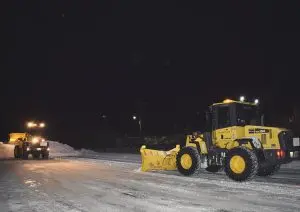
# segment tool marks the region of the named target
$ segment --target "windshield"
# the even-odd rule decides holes
[[[261,125],[260,113],[258,107],[253,105],[239,104],[237,104],[237,122],[238,126],[245,125]]]
[[[42,136],[43,135],[43,131],[45,130],[38,128],[31,128],[27,130],[27,132],[34,136]]]

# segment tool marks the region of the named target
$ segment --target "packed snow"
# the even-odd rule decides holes
[[[73,158],[60,160],[36,161],[32,160],[24,161],[5,160],[0,163],[0,189],[6,192],[0,193],[0,211],[6,212],[25,211],[70,211],[74,212],[101,211],[187,211],[270,211],[300,211],[300,194],[299,179],[291,183],[286,181],[299,176],[299,170],[282,169],[282,174],[278,174],[279,179],[286,175],[280,182],[277,177],[267,178],[258,178],[252,181],[244,183],[231,182],[224,174],[211,174],[204,171],[195,177],[186,177],[179,175],[176,171],[164,172],[140,172],[138,163],[112,161],[102,160],[100,155],[98,159]],[[119,159],[124,158],[121,153]]]
[[[197,177],[182,177],[177,171],[145,172],[140,172],[140,155],[136,154],[99,153],[89,150],[76,150],[68,145],[57,142],[51,140],[50,144],[52,159],[48,160],[0,160],[0,190],[5,192],[0,192],[0,212],[20,212],[42,211],[49,212],[55,211],[70,212],[117,211],[134,211],[138,212],[147,211],[219,211],[270,211],[274,212],[281,211],[289,212],[300,211],[300,160],[282,167],[278,174],[271,177],[257,177],[252,181],[241,183],[233,182],[223,173],[212,174],[203,170]],[[8,148],[10,152],[14,149],[0,143],[0,154],[7,154]]]

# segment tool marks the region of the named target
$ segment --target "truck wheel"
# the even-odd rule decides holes
[[[42,158],[45,159],[49,159],[49,152],[42,152]]]
[[[27,160],[29,155],[27,151],[22,151],[22,158],[25,160]]]
[[[176,162],[177,168],[180,173],[186,176],[190,176],[198,173],[200,169],[200,162],[201,164],[200,156],[196,148],[192,147],[185,147],[181,149],[177,155]]]
[[[27,160],[29,155],[27,151],[26,150],[26,146],[25,145],[21,148],[20,149],[21,155],[20,156],[22,159]]]
[[[216,165],[210,165],[212,166],[208,166],[206,169],[206,171],[214,173],[221,171],[221,169],[224,167]]]
[[[258,169],[258,162],[256,154],[252,151],[245,147],[241,146],[237,147],[230,150],[225,160],[225,172],[228,177],[233,180],[238,181],[244,181],[249,180],[254,177],[257,173]]]
[[[39,159],[40,157],[40,153],[38,152],[34,152],[33,154],[32,152],[32,157],[35,159]]]
[[[273,175],[277,172],[279,171],[280,167],[280,165],[278,164],[276,165],[268,165],[260,167],[259,168],[257,174],[259,176],[269,176]]]
[[[26,160],[28,159],[28,153],[27,152],[23,154],[23,159]]]

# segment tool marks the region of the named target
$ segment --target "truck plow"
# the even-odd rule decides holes
[[[140,150],[141,156],[142,161],[141,170],[147,172],[145,171],[165,170],[177,170],[176,163],[176,156],[180,149],[180,145],[176,145],[176,147],[168,151],[155,150],[151,149],[147,149],[145,145],[143,145]]]

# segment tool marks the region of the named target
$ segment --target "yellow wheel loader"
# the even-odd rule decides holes
[[[177,170],[182,174],[186,176],[197,174],[201,169],[205,169],[210,172],[215,172],[224,171],[229,178],[236,181],[245,181],[251,179],[256,175],[263,176],[268,176],[273,174],[279,170],[281,164],[289,163],[294,159],[299,157],[300,148],[299,144],[293,142],[292,131],[281,128],[263,126],[263,120],[260,114],[258,101],[256,99],[255,103],[245,102],[244,99],[237,101],[227,99],[220,103],[216,103],[210,106],[206,116],[207,127],[203,133],[195,133],[186,136],[186,145],[181,148],[179,146],[167,152],[158,150],[148,149],[143,145],[140,150],[142,159],[141,171],[162,170]]]
[[[41,157],[44,159],[48,159],[49,157],[49,150],[50,152],[49,144],[41,135],[41,128],[42,128],[46,127],[44,123],[37,124],[33,122],[29,122],[27,125],[28,130],[27,131],[29,132],[19,133],[10,133],[9,135],[9,139],[8,144],[16,145],[15,146],[14,151],[14,157],[20,159],[28,159],[28,156],[31,154],[34,159],[37,159]]]

